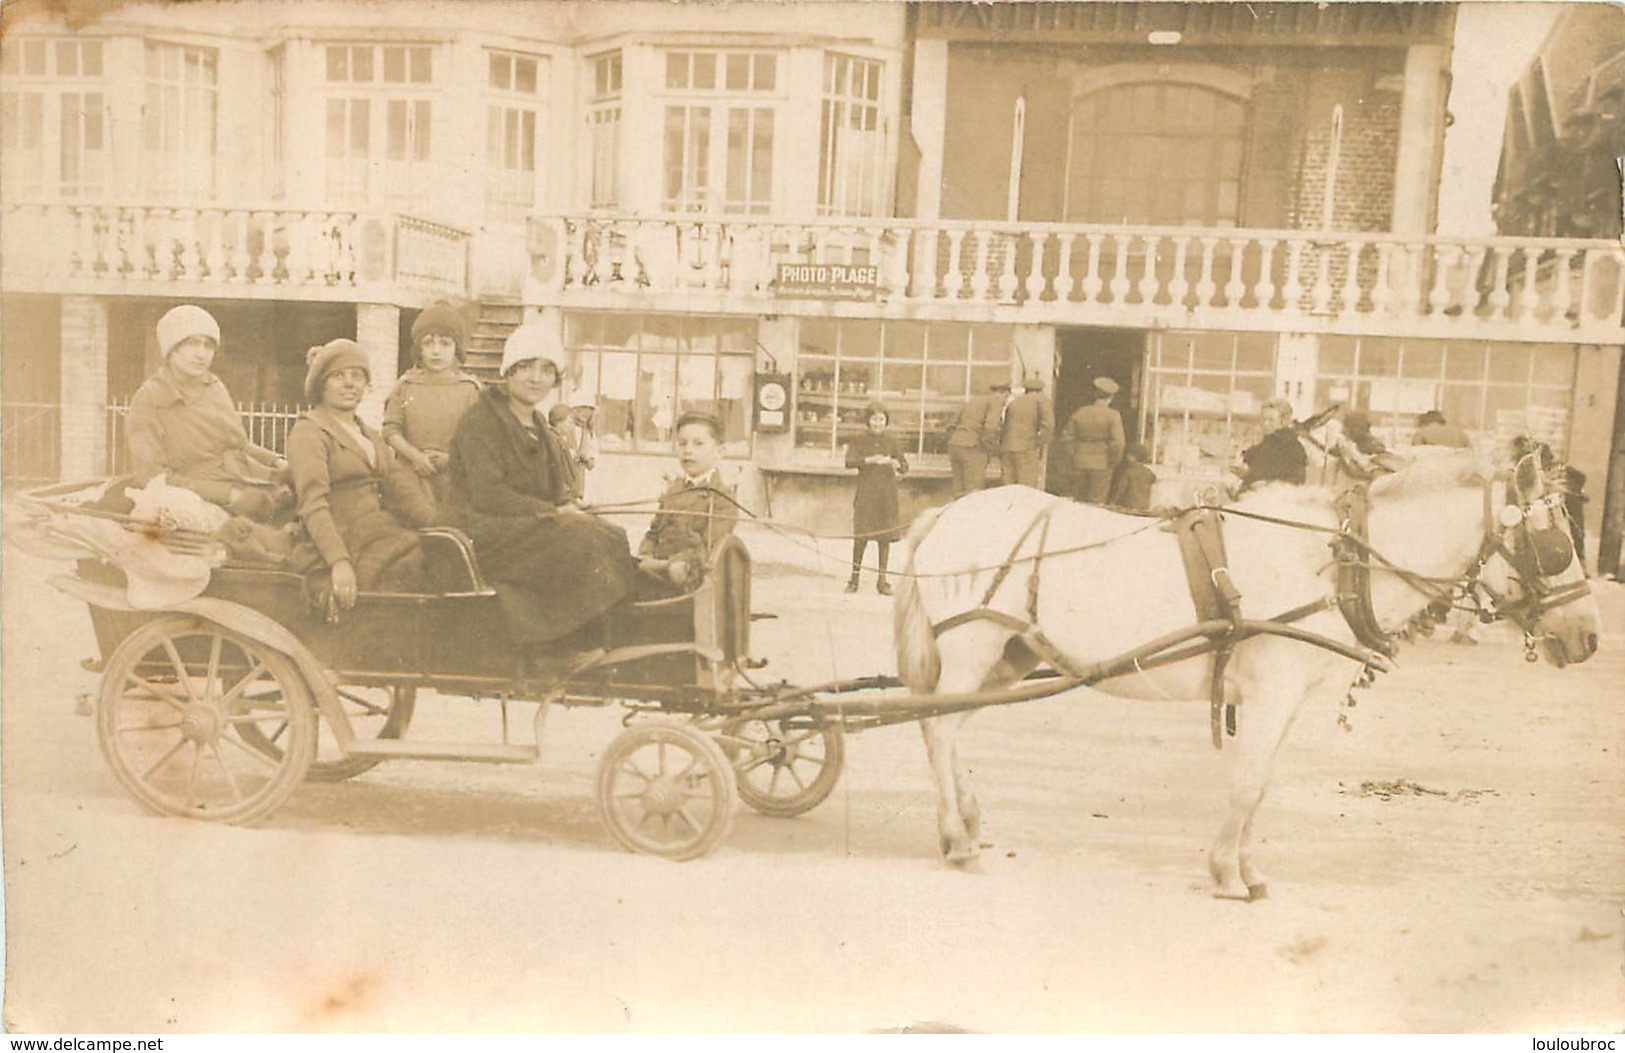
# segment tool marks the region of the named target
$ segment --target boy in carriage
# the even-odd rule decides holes
[[[734,489],[723,482],[716,467],[722,451],[722,425],[714,416],[690,411],[676,421],[676,451],[682,474],[673,480],[659,499],[659,509],[639,548],[640,565],[649,594],[671,597],[699,587],[715,547],[733,530],[739,514],[733,499]]]

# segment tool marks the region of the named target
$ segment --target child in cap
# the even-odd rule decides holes
[[[449,304],[440,301],[423,310],[412,325],[412,342],[419,363],[400,377],[386,403],[381,430],[386,442],[424,482],[436,504],[444,503],[449,488],[448,451],[458,423],[478,398],[480,387],[478,380],[460,368],[466,354],[467,332],[462,315]]]

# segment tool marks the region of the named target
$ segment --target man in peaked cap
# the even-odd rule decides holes
[[[1125,451],[1125,433],[1120,413],[1110,405],[1120,386],[1109,377],[1097,377],[1094,381],[1096,397],[1094,402],[1077,410],[1068,421],[1064,433],[1071,451],[1071,465],[1076,488],[1074,494],[1078,500],[1103,505],[1109,497],[1114,472]]]
[[[1017,484],[1033,487],[1039,486],[1041,456],[1054,434],[1055,427],[1053,407],[1043,391],[1043,376],[1038,373],[1029,373],[1024,380],[1022,392],[1011,397],[1004,405],[999,445],[1002,480],[1003,485]]]
[[[1003,394],[996,389],[1007,385],[997,385],[987,391],[974,393],[949,423],[947,445],[953,476],[953,493],[956,498],[984,487],[989,454],[999,445],[999,411],[1004,402]]]

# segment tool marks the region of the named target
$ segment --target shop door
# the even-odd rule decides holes
[[[1094,400],[1094,380],[1100,377],[1109,377],[1119,385],[1119,391],[1111,403],[1122,415],[1128,442],[1137,441],[1141,433],[1141,376],[1146,344],[1146,333],[1139,330],[1088,328],[1063,328],[1057,333],[1058,367],[1054,397],[1057,433],[1049,455],[1046,487],[1051,493],[1068,494],[1072,492],[1068,458],[1058,439],[1072,413]]]

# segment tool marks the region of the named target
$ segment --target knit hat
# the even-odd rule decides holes
[[[185,340],[195,336],[207,337],[218,345],[220,338],[220,329],[216,319],[205,310],[194,305],[187,304],[174,307],[160,318],[156,326],[156,335],[161,356],[166,360],[173,349]]]
[[[528,361],[539,359],[551,362],[561,376],[563,372],[564,352],[558,333],[538,322],[528,322],[516,328],[505,340],[499,374],[505,377],[515,366]]]
[[[461,313],[449,303],[438,301],[421,311],[413,323],[411,330],[411,341],[415,347],[427,334],[438,333],[451,336],[456,343],[458,359],[462,358],[466,352],[467,332],[466,322]]]
[[[313,404],[320,404],[324,380],[329,374],[343,368],[358,367],[366,371],[370,381],[370,365],[366,353],[354,340],[339,338],[320,346],[312,347],[306,355],[309,366],[305,383],[305,394],[307,401]]]

